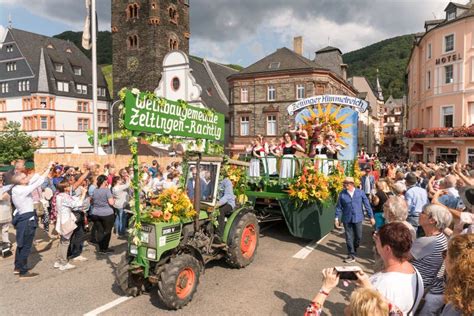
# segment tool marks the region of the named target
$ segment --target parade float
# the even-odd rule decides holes
[[[235,164],[246,164],[241,162],[225,162],[215,143],[224,141],[224,116],[209,109],[191,106],[183,100],[173,101],[158,97],[153,93],[140,92],[136,89],[129,90],[123,89],[119,94],[123,101],[119,123],[122,129],[122,138],[128,139],[132,155],[134,200],[132,204],[134,214],[129,224],[130,232],[127,252],[123,257],[117,269],[117,283],[127,295],[136,296],[146,291],[156,290],[165,305],[171,309],[179,309],[191,301],[199,283],[199,279],[207,262],[224,258],[232,268],[244,268],[254,260],[258,244],[259,234],[259,225],[254,212],[244,204],[236,208],[226,221],[223,236],[217,235],[216,224],[219,210],[216,206],[218,183],[221,177],[231,173]],[[199,142],[204,151],[187,152],[183,162],[183,175],[180,188],[166,189],[158,195],[145,195],[140,188],[137,146],[140,137],[150,141],[166,142],[170,137],[180,142]],[[201,175],[193,174],[193,170],[205,173],[209,184],[205,193],[201,186]],[[235,175],[229,175],[232,179],[236,180]],[[193,201],[188,197],[194,196]]]
[[[354,97],[333,95],[324,95],[307,98],[287,106],[289,115],[294,117],[295,124],[300,124],[310,135],[316,128],[323,139],[329,134],[333,136],[333,146],[338,149],[331,160],[320,154],[310,158],[306,157],[282,158],[292,160],[295,176],[291,178],[282,178],[277,175],[269,173],[268,157],[258,157],[262,166],[260,175],[249,177],[249,184],[245,194],[261,223],[275,221],[280,219],[286,222],[289,232],[296,237],[314,240],[319,240],[332,230],[334,224],[335,206],[338,194],[343,189],[342,184],[345,177],[350,176],[355,177],[356,183],[360,181],[361,173],[357,158],[358,113],[366,111],[368,105],[366,101]]]

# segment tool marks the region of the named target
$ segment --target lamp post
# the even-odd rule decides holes
[[[113,109],[115,105],[122,102],[121,100],[115,100],[111,105],[109,114],[110,118],[111,128],[111,134],[112,138],[111,140],[112,154],[115,154],[114,139],[114,124],[113,113]]]

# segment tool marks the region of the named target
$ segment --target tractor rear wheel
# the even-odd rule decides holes
[[[227,260],[230,265],[235,268],[242,268],[247,266],[253,261],[256,254],[259,238],[259,228],[258,221],[254,213],[249,212],[242,216],[233,226],[230,232],[228,242],[229,249],[228,251]]]
[[[159,290],[159,294],[164,304],[171,309],[179,309],[183,307],[191,301],[198,287],[200,274],[202,268],[200,263],[196,258],[189,254],[181,254],[176,257],[172,258],[161,274],[158,284]]]
[[[134,297],[140,295],[142,287],[143,281],[143,276],[135,275],[130,272],[129,257],[125,253],[121,259],[117,267],[116,274],[118,284],[123,292],[128,296],[132,296]]]

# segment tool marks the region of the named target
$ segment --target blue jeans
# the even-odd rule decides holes
[[[26,274],[28,272],[27,261],[28,257],[30,254],[34,238],[37,225],[37,220],[36,215],[34,220],[25,219],[21,220],[16,223],[16,235],[17,247],[15,256],[15,260],[14,264],[16,269],[20,270],[20,275]]]
[[[115,224],[114,224],[116,232],[119,236],[122,236],[126,234],[128,223],[127,219],[128,215],[127,212],[125,212],[123,208],[121,209],[116,209],[117,211],[115,219]]]
[[[353,258],[356,254],[358,246],[359,247],[362,236],[362,222],[358,222],[360,223],[343,223],[343,224],[345,231],[345,236],[348,253],[348,255],[353,256]]]

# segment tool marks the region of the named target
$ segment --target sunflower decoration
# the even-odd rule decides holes
[[[349,128],[354,124],[343,124],[344,120],[352,113],[340,114],[342,106],[338,106],[333,112],[333,104],[328,104],[324,109],[319,103],[315,109],[309,108],[307,113],[301,117],[304,122],[303,125],[310,135],[313,133],[313,126],[317,119],[322,126],[321,134],[324,138],[329,133],[335,134],[335,141],[344,148],[348,145],[345,139],[352,138],[352,135],[345,130]]]
[[[145,217],[153,222],[179,222],[191,219],[197,214],[188,196],[183,190],[175,188],[170,188],[165,190],[158,195],[151,197],[150,202],[151,206],[145,209]]]

